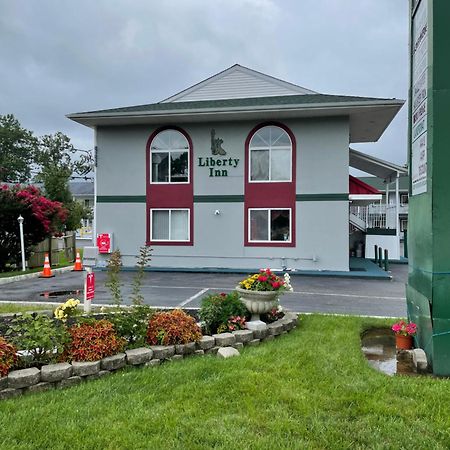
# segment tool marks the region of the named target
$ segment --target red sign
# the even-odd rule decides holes
[[[99,253],[103,254],[106,253],[111,253],[111,235],[108,233],[104,233],[102,234],[98,234],[97,237],[97,246],[99,250]]]
[[[86,286],[85,288],[86,292],[86,300],[90,300],[94,299],[95,291],[95,277],[94,273],[91,272],[86,274]]]

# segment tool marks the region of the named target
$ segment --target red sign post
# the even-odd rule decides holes
[[[87,273],[86,278],[86,300],[93,300],[95,295],[95,277],[94,273],[90,272],[92,273]]]

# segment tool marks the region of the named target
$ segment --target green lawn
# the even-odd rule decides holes
[[[12,303],[0,303],[0,314],[11,313],[20,313],[33,311],[46,310],[51,310],[55,309],[55,305],[23,305]]]
[[[243,449],[340,449],[344,448],[447,449],[450,441],[450,381],[423,377],[388,377],[369,368],[360,350],[360,331],[368,326],[386,324],[386,321],[353,317],[313,316],[304,317],[300,326],[290,334],[255,348],[246,348],[238,359],[220,360],[214,357],[194,358],[160,367],[122,371],[103,379],[65,390],[32,395],[0,403],[0,449],[206,449],[210,448]]]

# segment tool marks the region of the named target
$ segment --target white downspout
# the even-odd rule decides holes
[[[396,203],[396,239],[397,251],[398,259],[400,259],[400,231],[399,210],[399,205],[400,201],[399,196],[399,172],[397,172],[396,177],[395,191]]]

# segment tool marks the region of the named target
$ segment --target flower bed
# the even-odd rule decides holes
[[[25,369],[11,371],[8,375],[0,378],[0,400],[14,397],[31,392],[37,392],[74,386],[82,382],[100,378],[126,366],[135,366],[152,367],[157,366],[166,361],[175,361],[191,355],[215,355],[221,347],[233,347],[238,350],[246,346],[255,346],[286,333],[296,327],[297,321],[297,315],[292,313],[286,313],[284,317],[268,325],[266,330],[241,330],[211,335],[205,335],[196,342],[166,346],[158,345],[127,350],[122,353],[106,357],[98,361],[86,362],[67,362],[45,365],[40,368],[33,367]]]

